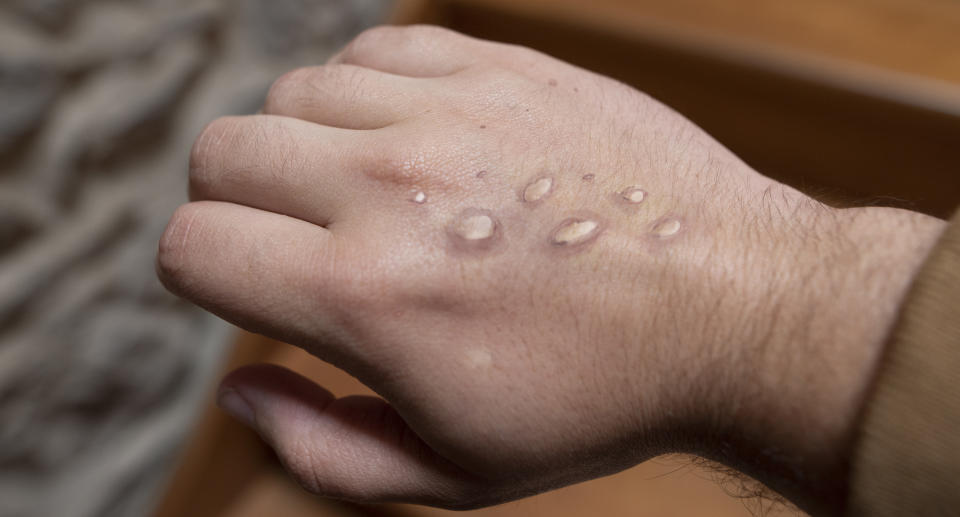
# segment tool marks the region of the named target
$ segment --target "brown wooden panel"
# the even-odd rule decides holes
[[[437,4],[456,4],[468,8],[485,6],[503,12],[525,13],[528,17],[576,20],[577,24],[603,27],[607,31],[661,32],[660,38],[671,33],[678,44],[684,41],[725,41],[728,47],[739,46],[745,52],[761,54],[779,50],[866,65],[881,70],[893,71],[960,84],[960,32],[960,3],[941,0],[815,0],[794,1],[772,0],[439,0]]]

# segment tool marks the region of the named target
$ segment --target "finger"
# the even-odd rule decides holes
[[[348,269],[350,261],[344,260],[345,246],[329,230],[300,220],[243,206],[218,202],[197,202],[183,205],[175,212],[160,241],[157,258],[157,273],[164,285],[173,292],[246,329],[302,346],[314,346],[311,351],[335,364],[342,364],[355,356],[336,332],[343,317],[339,307],[350,300],[346,284],[353,275]]]
[[[222,383],[218,395],[218,405],[256,430],[276,452],[281,461],[297,481],[309,491],[324,496],[363,502],[408,502],[437,506],[463,508],[477,506],[480,482],[439,455],[414,434],[391,406],[378,397],[356,396],[337,399],[329,392],[294,372],[272,365],[254,365],[234,371]]]
[[[343,63],[356,65],[394,74],[415,77],[438,77],[455,73],[477,63],[486,53],[483,42],[443,28],[432,26],[419,25],[415,26],[381,26],[366,30],[349,43],[345,48],[329,60],[329,64]]]
[[[285,117],[268,116],[223,117],[208,125],[192,147],[190,163],[190,196],[192,200],[224,201],[287,215],[321,225],[332,222],[350,201],[352,192],[344,178],[345,173],[362,167],[367,156],[366,133],[323,126]]]
[[[336,64],[298,69],[281,76],[272,86],[267,96],[263,113],[291,117],[329,126],[348,129],[378,129],[407,119],[423,111],[436,95],[429,92],[431,83],[422,79],[386,73],[376,70],[348,64]]]

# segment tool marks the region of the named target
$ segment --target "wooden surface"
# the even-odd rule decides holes
[[[608,31],[655,34],[659,37],[671,37],[679,44],[695,45],[709,42],[720,45],[719,52],[737,48],[742,52],[757,55],[785,52],[797,58],[805,55],[845,64],[871,67],[877,72],[895,72],[960,84],[960,2],[938,0],[806,0],[799,2],[772,0],[552,0],[443,0],[434,3],[449,6],[482,7],[544,18],[575,20],[578,24],[599,26]]]

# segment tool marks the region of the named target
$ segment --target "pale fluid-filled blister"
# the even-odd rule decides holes
[[[620,192],[620,196],[625,202],[633,204],[640,204],[645,200],[647,193],[642,189],[636,186],[632,186],[626,188]]]
[[[599,222],[591,219],[583,218],[571,218],[562,222],[552,233],[550,239],[551,244],[556,246],[569,247],[585,244],[597,236],[600,228]]]
[[[652,233],[659,238],[665,238],[670,237],[678,233],[682,226],[680,221],[675,218],[666,218],[655,224],[652,230]]]
[[[455,249],[463,251],[483,251],[491,249],[500,239],[501,228],[498,220],[489,210],[471,208],[463,211],[451,222],[447,229],[447,234]]]
[[[540,201],[549,195],[553,187],[553,180],[548,177],[541,177],[527,185],[524,189],[521,195],[521,199],[525,202],[530,203],[534,203]]]
[[[476,241],[488,239],[492,237],[496,228],[496,224],[490,216],[481,214],[471,215],[461,218],[456,224],[454,230],[457,235],[461,238],[468,241]]]

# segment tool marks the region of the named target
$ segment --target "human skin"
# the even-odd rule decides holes
[[[527,49],[482,41],[434,27],[382,27],[364,32],[326,65],[298,70],[277,80],[260,115],[217,119],[197,139],[189,165],[191,202],[177,209],[159,245],[158,273],[167,288],[241,327],[292,343],[349,372],[382,396],[336,398],[313,382],[274,365],[245,366],[222,381],[219,404],[258,431],[301,485],[318,494],[359,501],[405,501],[461,509],[494,504],[622,470],[661,453],[695,453],[751,474],[810,513],[833,516],[844,511],[849,463],[870,384],[902,298],[945,223],[920,214],[889,208],[832,209],[756,172],[682,116],[633,88]]]

